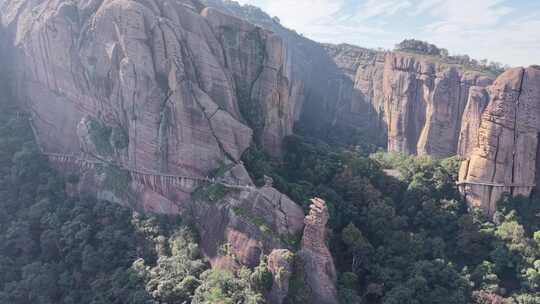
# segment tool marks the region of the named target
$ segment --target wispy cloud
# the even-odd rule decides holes
[[[319,24],[324,19],[330,15],[335,14],[344,4],[344,0],[337,0],[333,1],[327,0],[297,0],[293,1],[289,0],[266,0],[262,8],[269,14],[279,17],[285,25],[297,30],[303,30],[311,26]],[[251,2],[253,1],[245,0],[243,2]]]
[[[514,65],[526,65],[540,62],[540,1],[532,0],[243,0],[239,2],[258,5],[272,15],[278,16],[285,25],[314,39],[326,42],[345,42],[357,44],[362,46],[392,48],[394,44],[405,38],[417,38],[431,41],[456,53],[466,53],[477,58],[486,58]]]
[[[504,4],[505,0],[460,0],[444,1],[424,0],[419,6],[419,10],[417,10],[416,15],[422,13],[429,14],[443,22],[467,27],[476,26],[492,26],[498,24],[503,17],[513,12],[513,8]],[[426,2],[429,3],[422,9],[420,6]]]
[[[394,15],[399,12],[407,9],[412,6],[411,2],[407,1],[397,0],[368,0],[356,13],[356,18],[363,19],[367,19],[375,17],[385,17]]]
[[[427,39],[451,49],[463,53],[467,53],[477,57],[487,58],[515,65],[527,65],[536,62],[540,62],[540,20],[537,12],[519,11],[519,7],[511,7],[512,1],[498,0],[454,0],[450,1],[424,0],[425,6],[429,8],[423,11],[419,9],[419,14],[430,14],[434,20],[426,24],[421,34]]]
[[[416,7],[417,8],[410,13],[410,14],[416,16],[423,14],[430,11],[435,8],[439,7],[442,4],[444,4],[445,0],[420,0]]]

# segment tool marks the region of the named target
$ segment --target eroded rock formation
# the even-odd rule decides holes
[[[335,267],[332,256],[326,244],[326,225],[328,221],[329,215],[325,201],[316,198],[311,200],[310,212],[305,218],[305,224],[304,233],[302,238],[301,249],[298,254],[303,264],[306,283],[310,292],[310,303],[319,304],[334,304],[338,303],[337,297],[336,284],[337,277]]]
[[[350,76],[354,74],[354,86],[350,101],[346,108],[338,113],[351,125],[365,128],[364,122],[367,114],[372,132],[385,132],[388,139],[387,144],[389,151],[443,157],[455,155],[458,147],[463,116],[471,90],[477,90],[491,84],[491,77],[479,72],[464,71],[462,67],[443,64],[432,58],[412,54],[392,52],[377,52],[347,45],[328,46],[327,49],[344,73]],[[474,105],[470,105],[466,111],[474,111]],[[470,120],[465,116],[465,122]]]
[[[242,6],[233,1],[203,0],[209,5],[228,13],[250,21],[273,31],[286,42],[287,69],[290,73],[292,92],[304,107],[296,107],[295,114],[316,136],[325,136],[329,128],[344,127],[380,134],[372,139],[385,141],[390,151],[444,157],[471,152],[465,148],[475,142],[475,113],[485,107],[485,98],[478,93],[493,82],[493,76],[455,64],[445,64],[441,58],[410,53],[377,51],[344,44],[336,45],[315,43],[280,25],[278,20],[272,18],[257,8],[249,5]]]
[[[0,1],[2,26],[14,69],[13,88],[22,109],[30,114],[36,138],[42,149],[60,170],[80,175],[80,182],[69,186],[70,192],[85,191],[97,192],[99,198],[125,204],[148,212],[169,213],[189,212],[195,217],[203,233],[203,249],[212,262],[218,264],[218,246],[228,244],[239,263],[252,266],[262,253],[269,254],[273,249],[287,247],[282,239],[302,232],[303,211],[296,204],[273,188],[255,188],[240,160],[241,155],[254,141],[273,155],[280,156],[282,138],[292,132],[297,98],[290,83],[286,59],[286,48],[279,36],[239,19],[205,7],[196,0],[103,0],[75,1],[62,0],[42,1],[31,0],[15,1]]]
[[[279,153],[280,138],[292,132],[292,121],[289,107],[287,78],[283,73],[283,45],[278,37],[245,22],[210,9],[202,9],[200,4],[187,1],[125,1],[118,0],[75,4],[68,1],[53,1],[46,4],[29,1],[8,1],[2,11],[4,19],[13,34],[17,64],[21,67],[19,74],[19,91],[36,117],[35,124],[45,151],[79,152],[80,139],[74,127],[87,115],[107,126],[121,128],[129,136],[129,144],[125,151],[117,151],[130,165],[169,172],[188,172],[192,174],[204,174],[226,158],[236,162],[251,140],[251,127],[270,152]]]
[[[482,114],[471,120],[473,125],[477,125],[479,120],[479,128],[476,136],[477,140],[464,147],[464,151],[470,151],[467,159],[463,162],[460,174],[461,189],[469,203],[474,206],[482,208],[487,214],[492,215],[496,210],[496,203],[504,191],[513,195],[522,195],[529,196],[539,180],[539,164],[538,160],[539,152],[538,138],[540,131],[540,69],[531,67],[511,69],[499,76],[492,86],[471,96],[472,112],[478,113],[477,108],[481,108],[486,98],[490,100]]]
[[[464,110],[463,115],[458,146],[458,155],[462,157],[466,157],[470,155],[472,151],[478,144],[478,131],[480,127],[482,114],[489,102],[489,96],[484,87],[476,86],[475,87],[471,87],[467,104]]]
[[[284,240],[297,236],[302,232],[304,215],[303,210],[286,196],[271,187],[264,187],[259,189],[245,190],[231,190],[221,199],[211,204],[200,204],[201,200],[196,201],[192,210],[197,220],[195,223],[201,235],[201,245],[211,262],[213,266],[224,267],[244,265],[254,267],[258,264],[262,254],[269,254],[272,250],[286,247]],[[222,255],[223,246],[228,247],[229,254]]]
[[[249,21],[275,33],[284,40],[286,60],[285,71],[288,76],[291,96],[296,102],[290,103],[291,109],[304,131],[316,136],[324,136],[331,128],[345,121],[336,113],[345,111],[344,105],[348,104],[352,90],[353,82],[351,78],[344,74],[329,55],[325,46],[281,25],[278,19],[271,17],[260,9],[250,5],[241,5],[235,1],[211,0],[202,0],[206,5],[220,10],[226,13]]]

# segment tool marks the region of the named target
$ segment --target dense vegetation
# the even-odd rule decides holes
[[[210,270],[207,262],[202,259],[197,243],[196,233],[176,217],[143,216],[127,208],[109,202],[99,201],[89,195],[78,197],[68,197],[64,190],[65,180],[49,167],[47,160],[39,153],[26,120],[15,115],[16,109],[11,109],[4,103],[0,103],[0,203],[0,303],[26,304],[89,303],[95,304],[114,303],[144,304],[157,303],[262,303],[262,296],[265,286],[260,278],[269,276],[265,267],[259,267],[254,270],[241,269],[238,273]],[[69,176],[67,181],[76,180],[77,176]]]
[[[368,155],[334,148],[318,141],[299,137],[288,137],[284,162],[275,162],[254,147],[245,154],[244,160],[257,181],[263,182],[265,175],[272,176],[277,187],[307,208],[308,199],[315,195],[326,199],[330,207],[331,246],[339,273],[339,295],[342,303],[515,303],[521,304],[540,303],[540,241],[539,202],[523,198],[504,197],[493,223],[477,212],[469,212],[454,186],[458,162],[454,159],[436,160],[383,153]],[[196,232],[176,217],[144,216],[118,205],[97,200],[91,196],[67,197],[64,190],[65,180],[55,172],[38,152],[26,121],[15,116],[13,111],[5,110],[0,117],[0,303],[263,303],[263,294],[270,286],[264,259],[254,270],[242,269],[235,273],[209,269],[198,248]],[[287,303],[304,303],[306,291],[301,275],[294,274]],[[383,169],[399,169],[401,179],[386,176]]]
[[[273,162],[256,149],[252,149],[243,157],[255,179],[261,182],[263,175],[273,176],[276,187],[307,207],[309,197],[320,196],[328,202],[331,212],[330,227],[333,231],[330,242],[339,273],[339,294],[342,303],[473,303],[473,299],[478,303],[540,303],[540,237],[538,217],[540,202],[508,197],[501,201],[494,223],[487,220],[480,212],[468,211],[455,186],[456,175],[459,163],[456,158],[436,161],[426,157],[418,158],[379,152],[369,157],[344,150],[339,151],[321,142],[298,137],[291,137],[286,140],[286,153],[283,164]],[[294,283],[289,303],[302,303],[302,284]],[[398,179],[387,176],[383,169],[398,169],[402,178]]]
[[[275,161],[254,146],[245,153],[244,161],[257,183],[264,183],[264,174],[273,177],[275,186],[308,209],[308,198],[319,196],[328,202],[330,209],[330,243],[339,273],[338,288],[341,303],[407,304],[442,303],[459,304],[464,303],[491,304],[495,303],[540,304],[540,202],[534,199],[505,197],[500,201],[494,221],[489,221],[475,210],[468,210],[458,193],[455,184],[458,163],[456,159],[436,160],[383,153],[368,154],[376,147],[365,133],[346,136],[326,133],[326,140],[336,144],[332,145],[306,137],[291,136],[285,140],[286,151],[283,161]],[[0,239],[0,303],[21,304],[82,303],[136,303],[256,304],[264,302],[263,294],[272,286],[264,259],[256,269],[241,269],[235,273],[211,269],[201,254],[196,231],[188,223],[188,219],[142,215],[122,206],[98,200],[90,195],[66,196],[64,184],[77,180],[77,176],[62,177],[53,170],[38,150],[27,122],[3,101],[0,96]],[[297,263],[291,282],[287,303],[305,303],[307,290],[303,279],[301,265]],[[385,174],[384,169],[399,170],[401,178],[397,179]],[[219,196],[221,189],[212,189],[211,196]],[[350,144],[348,149],[335,148]],[[350,142],[340,139],[348,136]]]
[[[498,75],[505,71],[508,67],[498,62],[490,62],[486,59],[480,60],[473,59],[466,55],[450,55],[447,49],[437,47],[437,46],[424,41],[413,39],[406,39],[395,46],[396,51],[408,52],[413,53],[432,56],[439,58],[440,61],[449,64],[456,64],[464,66],[469,69],[490,73],[494,75]]]

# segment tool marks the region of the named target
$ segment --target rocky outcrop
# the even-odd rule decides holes
[[[358,69],[362,66],[364,68],[369,65],[375,65],[380,59],[382,53],[377,51],[348,44],[341,44],[337,45],[331,44],[322,44],[328,54],[336,64],[339,69],[344,72],[347,77],[354,81],[356,77]]]
[[[346,44],[335,45],[329,44],[324,44],[325,50],[335,63],[343,75],[340,79],[339,84],[339,93],[336,97],[339,102],[333,118],[335,125],[348,128],[354,130],[360,130],[371,133],[374,140],[379,143],[386,143],[386,133],[387,127],[380,115],[384,113],[381,107],[382,106],[371,102],[382,100],[382,89],[385,53]]]
[[[115,124],[125,128],[134,144],[127,149],[129,161],[148,168],[159,167],[159,162],[174,163],[185,168],[193,167],[194,157],[201,157],[202,171],[208,171],[224,155],[237,159],[250,140],[250,133],[241,123],[251,118],[250,114],[256,113],[258,126],[251,126],[271,152],[279,152],[279,137],[291,133],[292,125],[288,113],[288,85],[285,76],[280,73],[283,63],[282,46],[279,38],[248,23],[219,13],[213,9],[196,10],[200,6],[190,2],[140,3],[133,1],[106,1],[93,8],[74,6],[69,2],[57,1],[46,6],[22,5],[18,2],[8,2],[6,12],[8,25],[18,32],[14,43],[22,53],[18,60],[22,67],[33,66],[37,68],[21,72],[21,85],[33,84],[27,92],[30,105],[44,122],[37,121],[39,133],[50,134],[48,124],[55,124],[54,114],[64,114],[66,120],[79,120],[82,113],[104,120],[105,124]],[[66,128],[65,141],[59,147],[55,141],[49,139],[41,141],[61,149],[78,147],[73,128]],[[41,92],[53,103],[63,109],[45,111],[39,108],[35,95]],[[187,151],[182,151],[177,146],[188,146],[196,139],[201,137],[202,141]],[[181,133],[181,137],[166,143],[168,135]],[[41,10],[40,18],[33,17],[32,11]],[[182,159],[160,160],[173,155]],[[118,16],[132,17],[128,22]],[[183,122],[182,130],[177,124]],[[18,17],[10,20],[11,14]],[[190,120],[192,125],[183,123]]]
[[[222,267],[233,267],[243,265],[253,267],[257,266],[262,255],[271,253],[273,249],[287,248],[287,240],[298,237],[302,231],[304,214],[302,209],[285,195],[270,187],[243,189],[222,189],[221,197],[212,200],[211,195],[221,191],[213,187],[198,190],[196,201],[191,210],[195,218],[195,223],[201,236],[201,246],[209,258],[213,266]],[[223,254],[223,247],[227,247],[227,254]],[[212,203],[206,203],[209,199]]]
[[[21,108],[30,114],[37,141],[43,151],[60,170],[80,175],[79,183],[70,185],[70,193],[90,191],[107,200],[124,204],[143,211],[161,213],[180,213],[193,215],[201,231],[205,253],[214,264],[219,264],[218,246],[229,244],[236,263],[254,266],[261,253],[268,254],[274,249],[287,247],[286,238],[301,233],[304,213],[296,204],[273,188],[255,188],[240,160],[242,154],[254,141],[273,155],[280,156],[282,138],[291,133],[299,101],[289,78],[286,48],[279,36],[245,21],[205,7],[196,0],[157,1],[153,0],[39,1],[33,0],[1,1],[0,17],[7,36],[1,40],[8,45],[13,71],[13,87]]]
[[[332,256],[326,244],[326,225],[328,221],[329,215],[326,204],[323,200],[316,198],[311,200],[310,212],[305,219],[305,224],[304,233],[302,238],[301,249],[298,254],[302,262],[305,276],[305,280],[310,292],[310,303],[319,304],[333,304],[338,303],[337,297],[336,284],[337,276]]]
[[[485,98],[489,98],[489,102],[481,117],[476,141],[464,147],[464,151],[470,151],[468,156],[462,165],[460,173],[460,187],[468,202],[473,206],[481,208],[491,216],[496,210],[496,203],[504,191],[515,196],[522,195],[529,196],[539,180],[539,150],[538,139],[540,131],[540,69],[531,67],[511,69],[499,76],[493,85],[475,95],[469,100],[473,107],[480,107]]]

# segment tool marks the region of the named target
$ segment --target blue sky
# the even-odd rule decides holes
[[[467,54],[474,58],[481,59],[485,58],[511,65],[521,65],[540,64],[540,0],[239,0],[243,4],[257,5],[271,15],[279,17],[284,25],[317,41],[337,43],[344,42],[372,48],[380,47],[391,49],[397,43],[406,38],[414,38],[429,41],[447,49],[453,54]]]

